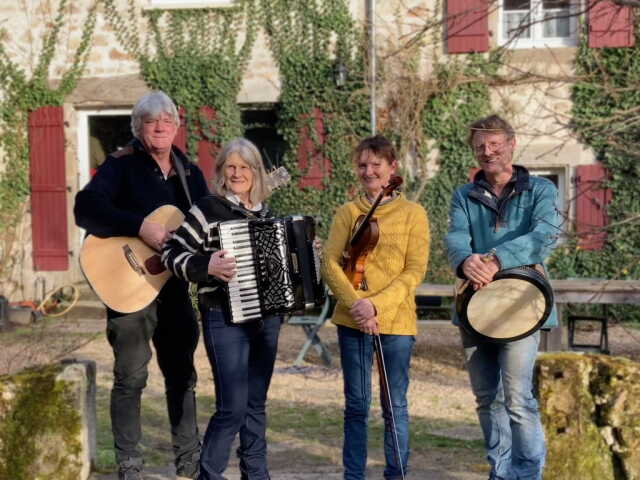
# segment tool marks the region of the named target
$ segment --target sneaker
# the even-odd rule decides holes
[[[143,462],[139,459],[129,459],[119,464],[118,473],[118,480],[143,480],[142,473]]]
[[[185,456],[181,458],[177,461],[176,470],[176,476],[177,480],[195,480],[198,478],[200,471],[200,452],[198,451],[190,455]]]

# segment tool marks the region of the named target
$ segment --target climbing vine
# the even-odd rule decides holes
[[[411,47],[390,45],[386,59],[387,67],[382,75],[387,91],[387,100],[381,116],[386,119],[382,125],[383,133],[394,140],[399,152],[407,196],[425,207],[430,221],[430,257],[426,281],[436,283],[451,283],[453,279],[444,244],[448,226],[448,211],[452,193],[457,187],[467,182],[469,169],[476,164],[467,143],[468,125],[475,120],[491,113],[490,92],[489,87],[504,60],[502,51],[485,54],[453,55],[443,56],[439,48],[442,36],[442,25],[430,28],[422,42],[413,42]],[[433,65],[430,75],[423,75],[420,66],[426,57]],[[436,4],[436,10],[442,7]]]
[[[271,49],[279,69],[282,84],[281,91],[278,129],[290,147],[284,157],[284,163],[292,175],[292,183],[274,194],[270,202],[276,211],[284,213],[298,212],[318,216],[320,221],[319,235],[325,236],[336,208],[349,198],[355,184],[351,156],[356,143],[368,134],[368,94],[364,79],[364,63],[361,32],[357,28],[344,0],[309,1],[305,0],[261,0],[260,7],[261,16]],[[326,166],[322,159],[328,159],[331,166],[322,170],[322,185],[320,189],[313,187],[300,187],[300,181],[312,167],[312,162],[319,162],[322,167]],[[303,172],[298,166],[298,151],[305,149],[303,131],[313,143],[313,157]],[[344,85],[337,85],[334,74],[338,65],[347,70]],[[322,125],[322,132],[317,129],[319,117]]]
[[[640,37],[636,26],[636,42],[634,47],[596,49],[588,47],[586,30],[579,47],[576,58],[576,69],[581,78],[573,87],[573,127],[581,141],[592,148],[597,158],[607,169],[610,176],[606,186],[613,191],[612,200],[607,209],[609,224],[607,228],[607,240],[602,250],[581,250],[577,239],[571,239],[556,252],[551,261],[551,267],[557,276],[626,279],[640,279],[640,197],[637,186],[640,181],[640,151],[638,147],[640,136],[640,126],[636,120],[640,107],[640,91],[634,86],[640,84]],[[620,318],[626,317],[630,310],[618,307],[616,311]]]
[[[54,87],[51,81],[51,67],[59,47],[61,30],[71,15],[72,3],[68,0],[60,0],[56,14],[43,37],[39,55],[33,71],[29,71],[15,61],[6,48],[6,42],[10,33],[3,29],[0,38],[0,92],[2,93],[0,103],[0,148],[3,153],[4,168],[0,175],[0,233],[2,244],[0,248],[0,278],[12,264],[11,249],[17,223],[24,213],[24,204],[30,192],[29,183],[28,114],[41,106],[61,106],[64,99],[75,87],[86,65],[96,20],[97,3],[93,3],[89,9],[83,25],[80,41],[71,59],[68,67]]]
[[[240,111],[236,99],[241,86],[243,76],[257,33],[257,20],[255,0],[237,0],[232,8],[187,9],[163,10],[142,10],[131,0],[126,14],[119,11],[114,0],[104,0],[106,16],[125,50],[139,62],[142,77],[150,88],[163,90],[181,107],[185,109],[188,131],[188,151],[197,152],[197,141],[204,139],[218,145],[232,138],[243,134]],[[210,107],[215,113],[209,116],[202,107]]]
[[[445,250],[444,241],[448,226],[448,211],[452,193],[459,186],[468,182],[468,172],[476,163],[467,142],[468,126],[475,120],[489,114],[491,110],[489,90],[487,78],[491,76],[501,61],[499,57],[473,54],[460,61],[451,61],[446,64],[439,64],[434,74],[436,88],[428,99],[423,112],[423,123],[424,131],[438,153],[438,171],[428,182],[419,199],[429,213],[431,232],[430,266],[427,280],[439,283],[452,281],[452,275]]]

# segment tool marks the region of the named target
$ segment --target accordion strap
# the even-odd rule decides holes
[[[260,212],[252,212],[241,206],[234,203],[226,198],[222,197],[218,195],[214,195],[212,198],[219,203],[227,208],[231,211],[240,215],[245,218],[250,219],[257,219],[270,216],[264,213],[269,211],[268,207],[263,208]]]

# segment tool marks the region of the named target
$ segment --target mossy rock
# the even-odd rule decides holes
[[[640,479],[640,405],[637,400],[640,396],[640,364],[622,358],[572,353],[542,354],[537,361],[536,378],[540,401],[540,408],[547,441],[547,462],[544,479],[552,480],[596,479],[601,480],[631,480]]]
[[[80,459],[82,444],[80,436],[81,426],[81,418],[77,396],[71,390],[67,382],[58,378],[64,367],[60,365],[52,365],[23,372],[13,375],[0,377],[0,479],[23,480],[76,480],[81,477],[82,463]]]

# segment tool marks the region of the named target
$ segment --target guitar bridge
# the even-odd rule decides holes
[[[128,244],[126,244],[121,248],[123,248],[124,254],[127,261],[133,270],[140,275],[143,276],[145,275],[145,271],[139,263],[136,258],[135,254]]]

